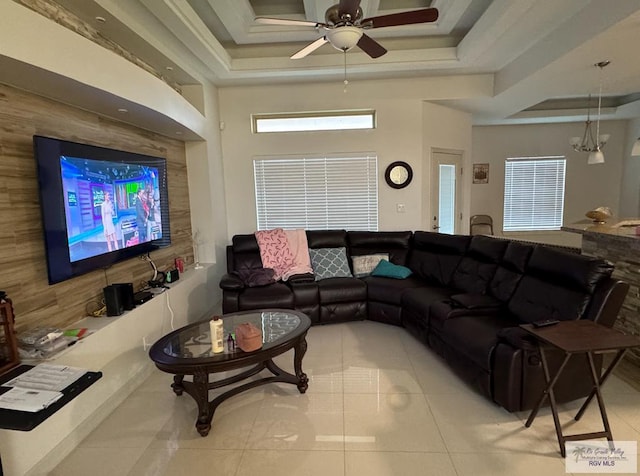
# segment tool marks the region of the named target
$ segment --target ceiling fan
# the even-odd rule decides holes
[[[306,46],[291,56],[291,59],[299,59],[305,57],[326,43],[330,43],[335,48],[344,52],[348,51],[357,45],[361,49],[372,58],[377,58],[385,54],[387,50],[375,40],[366,34],[364,30],[375,28],[434,22],[438,17],[438,11],[435,7],[362,19],[363,12],[360,6],[361,0],[340,0],[339,3],[328,8],[325,14],[325,23],[319,22],[261,17],[256,17],[255,21],[262,24],[275,25],[309,26],[318,30],[322,27],[327,33],[322,37]]]

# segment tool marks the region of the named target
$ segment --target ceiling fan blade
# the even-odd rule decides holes
[[[388,51],[376,41],[364,33],[356,45],[372,58],[377,58],[385,54]]]
[[[435,8],[427,8],[425,9],[412,11],[374,17],[365,19],[360,22],[361,26],[375,28],[413,24],[435,22],[438,18],[438,10]]]
[[[286,19],[273,18],[265,17],[256,17],[254,20],[256,23],[268,25],[298,26],[307,26],[317,28],[324,25],[317,22],[300,20]]]
[[[317,40],[311,43],[303,48],[293,55],[292,54],[291,59],[300,59],[305,57],[328,42],[327,37],[322,37]]]
[[[350,15],[352,19],[356,19],[356,18],[360,4],[360,0],[340,0],[338,10],[340,16],[346,13]]]

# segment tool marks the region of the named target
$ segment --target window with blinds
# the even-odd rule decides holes
[[[378,225],[377,158],[374,154],[355,157],[339,157],[269,158],[254,160],[254,171],[258,230],[278,228],[292,229],[299,228],[310,229],[340,229],[377,231]]]
[[[503,231],[559,230],[562,225],[563,219],[566,161],[565,157],[540,157],[538,158],[510,158],[505,161],[504,219]]]

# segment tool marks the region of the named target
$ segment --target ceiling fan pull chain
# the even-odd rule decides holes
[[[344,87],[343,92],[346,93],[347,91],[348,80],[347,79],[347,65],[346,50],[343,50],[344,62],[344,79],[343,84],[344,82]]]

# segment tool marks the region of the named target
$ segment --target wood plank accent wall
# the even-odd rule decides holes
[[[152,268],[148,262],[135,258],[117,264],[105,270],[98,270],[55,285],[48,285],[45,254],[32,135],[39,135],[167,158],[172,246],[151,253],[151,257],[160,270],[172,268],[175,256],[184,258],[187,264],[193,263],[188,185],[184,142],[175,140],[4,85],[0,84],[0,290],[5,290],[13,302],[18,334],[38,326],[66,327],[87,315],[87,309],[100,307],[103,287],[114,282],[133,282],[135,290],[140,289],[144,281],[152,278]]]

